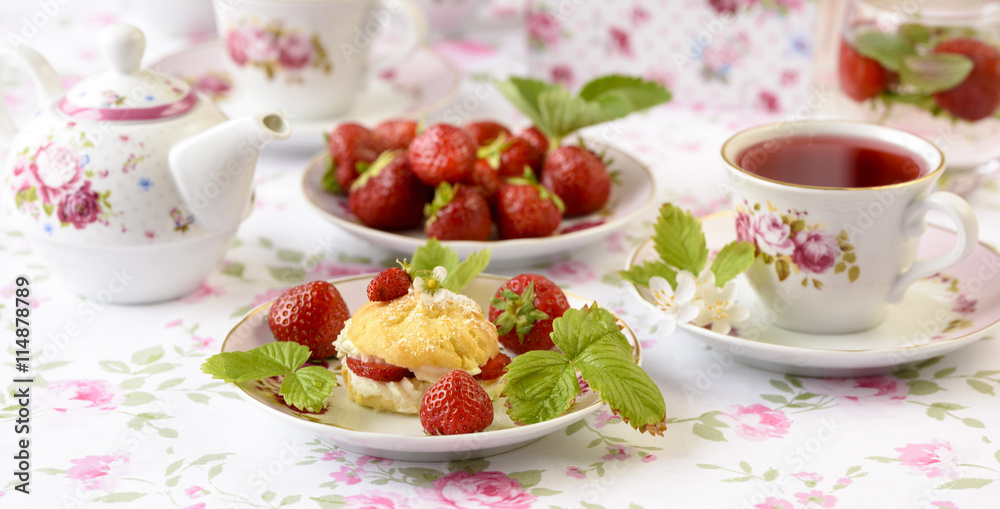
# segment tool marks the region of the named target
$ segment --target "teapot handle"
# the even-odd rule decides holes
[[[22,47],[12,50],[0,50],[0,75],[13,60],[29,71],[39,97],[38,105],[42,106],[64,95],[64,89],[58,75],[45,59],[36,51],[27,47]],[[0,98],[0,137],[11,138],[17,133],[17,128],[4,101]],[[0,93],[2,93],[2,86],[0,86]]]

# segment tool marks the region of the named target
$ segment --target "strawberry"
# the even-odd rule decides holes
[[[365,224],[373,228],[384,230],[401,230],[414,228],[420,225],[423,219],[423,208],[430,194],[430,188],[416,178],[405,153],[393,152],[386,152],[360,177],[352,184],[348,200],[349,210]]]
[[[424,214],[428,217],[425,228],[427,236],[441,240],[470,240],[483,241],[489,239],[492,229],[492,223],[489,205],[483,196],[470,187],[458,184],[453,187],[445,181],[438,186],[433,202],[424,207]]]
[[[414,172],[420,180],[429,185],[436,186],[442,182],[456,183],[465,179],[472,171],[476,158],[476,143],[465,131],[447,124],[434,124],[414,139],[409,148],[409,156]]]
[[[333,161],[336,180],[342,192],[346,193],[359,174],[368,168],[383,150],[383,144],[378,135],[361,125],[354,123],[347,123],[339,126],[332,131],[328,137],[328,148]]]
[[[282,293],[275,301],[268,312],[268,325],[276,341],[292,341],[309,347],[312,352],[311,359],[324,359],[336,354],[336,349],[333,344],[350,315],[348,308],[339,291],[330,283],[323,281],[315,281],[293,287]]]
[[[586,149],[579,146],[563,146],[558,148],[548,156],[543,169],[541,183],[561,198],[565,205],[565,216],[576,216],[590,213],[599,210],[607,201],[610,195],[611,181],[607,168],[598,156]]]
[[[498,167],[496,168],[501,178],[519,177],[523,174],[525,167],[528,167],[537,174],[542,167],[544,160],[544,153],[540,152],[529,142],[521,138],[515,137],[507,139],[500,151],[500,158]]]
[[[840,84],[842,89],[847,96],[856,101],[860,102],[874,98],[887,88],[889,80],[889,72],[885,69],[875,60],[862,55],[842,37],[840,43],[839,62],[838,69]]]
[[[393,267],[379,273],[372,279],[367,288],[367,296],[370,301],[386,302],[407,295],[412,281],[408,273],[404,270],[398,267]]]
[[[421,425],[429,435],[447,435],[471,433],[482,431],[493,422],[493,406],[488,394],[468,372],[461,370],[454,370],[448,373],[428,389],[422,399],[419,412]]]
[[[465,180],[464,183],[470,186],[485,198],[491,204],[495,203],[495,198],[502,182],[496,170],[492,168],[486,159],[477,159],[472,172]]]
[[[383,150],[404,150],[408,149],[409,145],[415,137],[418,126],[416,121],[400,119],[385,120],[374,127],[373,132],[380,137],[383,146]]]
[[[349,356],[344,359],[347,366],[353,374],[381,382],[395,382],[413,375],[409,369],[375,360],[369,361],[363,361]]]
[[[490,359],[487,363],[480,367],[481,371],[475,378],[479,380],[492,380],[498,378],[503,375],[506,367],[511,361],[510,357],[500,352],[498,355]]]
[[[550,147],[549,139],[535,126],[531,126],[530,128],[526,129],[517,135],[520,138],[524,139],[534,147],[537,151],[543,155],[547,153]]]
[[[564,207],[560,198],[538,184],[531,171],[527,169],[523,178],[509,179],[501,187],[497,197],[496,218],[500,239],[545,237],[556,231],[562,218]]]
[[[490,121],[479,121],[467,124],[463,129],[472,137],[478,147],[487,145],[502,134],[510,136],[510,131],[504,126],[496,122]]]
[[[935,93],[934,98],[939,106],[956,117],[972,122],[986,118],[994,114],[1000,106],[1000,51],[984,42],[968,38],[957,38],[941,42],[933,49],[934,53],[947,53],[963,55],[972,60],[974,67],[966,78],[958,85],[951,89]]]
[[[499,340],[504,346],[518,354],[533,350],[550,350],[554,345],[550,337],[553,330],[552,321],[562,316],[569,306],[566,296],[556,284],[543,276],[535,274],[521,274],[509,280],[500,287],[491,301],[488,318],[498,327]]]

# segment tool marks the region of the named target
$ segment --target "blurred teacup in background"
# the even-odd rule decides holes
[[[213,15],[212,0],[172,0],[168,1],[134,0],[126,0],[123,7],[127,17],[133,18],[136,25],[146,32],[171,36],[189,37],[193,38],[211,35],[215,29],[215,20]]]
[[[355,95],[364,88],[370,73],[388,69],[409,57],[426,40],[426,21],[410,0],[315,0],[307,1],[285,0],[214,0],[218,33],[224,47],[226,64],[234,83],[234,100],[241,110],[253,111],[277,108],[293,119],[324,119],[347,110]],[[374,41],[386,34],[398,35],[395,24],[403,24],[402,40],[388,53],[370,54]]]

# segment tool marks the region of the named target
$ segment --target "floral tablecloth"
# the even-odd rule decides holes
[[[200,374],[199,367],[243,314],[295,282],[377,271],[397,256],[354,239],[316,216],[302,200],[298,186],[307,154],[287,153],[272,145],[260,160],[255,211],[243,224],[223,266],[195,293],[171,303],[116,308],[69,294],[12,225],[9,210],[0,217],[0,323],[5,331],[4,386],[14,377],[14,277],[25,274],[33,282],[29,496],[16,490],[15,468],[17,404],[9,388],[0,395],[0,508],[91,507],[106,503],[129,507],[202,509],[258,507],[493,508],[563,507],[918,508],[995,508],[1000,491],[1000,341],[987,338],[954,353],[888,375],[858,379],[814,379],[784,376],[744,366],[681,330],[666,338],[650,332],[656,322],[616,275],[631,247],[649,232],[649,216],[598,244],[522,270],[537,272],[620,313],[636,331],[645,349],[644,366],[665,393],[669,426],[663,437],[642,436],[604,410],[517,451],[482,459],[447,463],[405,463],[358,455],[270,418],[240,399],[235,390]],[[716,149],[736,129],[785,117],[766,109],[723,112],[675,104],[590,132],[636,155],[655,172],[660,200],[682,205],[700,215],[728,207],[715,185],[724,177]],[[99,67],[93,31],[120,18],[114,2],[67,4],[29,41],[44,51],[68,82]],[[472,39],[434,44],[470,74],[523,72],[525,46],[516,9],[500,6]],[[471,80],[450,108],[470,118],[497,115],[516,123],[518,116]],[[994,181],[972,198],[987,243],[1000,244],[1000,189]],[[32,98],[16,73],[5,75],[8,102],[22,112]],[[22,30],[22,17],[34,14],[35,3],[24,3],[20,10],[4,4],[3,33]],[[302,263],[313,254],[323,255],[319,264]]]

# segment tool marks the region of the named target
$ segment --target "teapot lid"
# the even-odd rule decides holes
[[[87,120],[128,121],[144,121],[164,119],[182,115],[194,107],[198,101],[198,96],[186,82],[177,78],[152,71],[140,70],[140,64],[145,48],[145,36],[138,28],[125,24],[115,24],[101,31],[99,43],[105,59],[110,63],[111,69],[85,79],[70,89],[60,102],[59,110],[72,117]]]

